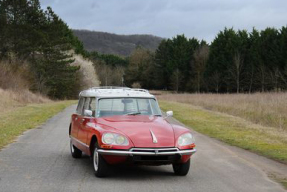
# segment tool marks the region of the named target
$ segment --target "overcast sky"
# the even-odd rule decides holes
[[[169,38],[176,36],[178,34],[184,34],[188,37],[196,37],[199,39],[204,39],[209,42],[213,40],[217,33],[225,27],[233,27],[236,29],[245,29],[250,30],[254,27],[258,29],[263,29],[267,27],[274,27],[279,28],[287,25],[287,0],[40,0],[43,8],[51,6],[56,13],[73,29],[84,29],[122,34],[150,34],[162,37]]]

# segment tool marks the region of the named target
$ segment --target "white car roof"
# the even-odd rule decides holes
[[[149,93],[149,91],[145,89],[136,89],[125,87],[93,87],[91,88],[80,92],[79,96],[82,97],[88,97],[107,98],[124,97],[128,97],[147,98],[155,98],[155,96]]]

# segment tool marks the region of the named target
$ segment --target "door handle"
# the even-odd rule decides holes
[[[86,119],[81,119],[82,124],[85,120]]]
[[[76,120],[79,118],[75,117],[75,121]]]

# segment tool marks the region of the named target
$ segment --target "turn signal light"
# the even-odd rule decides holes
[[[101,148],[106,149],[111,149],[112,147],[112,145],[101,145]]]
[[[190,145],[190,148],[195,148],[196,145],[194,143]]]

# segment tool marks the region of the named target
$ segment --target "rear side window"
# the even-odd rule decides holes
[[[81,114],[82,112],[82,110],[84,102],[84,98],[83,97],[81,98],[80,99],[78,103],[78,105],[76,110],[77,114]]]
[[[89,97],[85,98],[84,104],[82,112],[82,115],[84,115],[84,110],[91,110],[93,112],[93,116],[95,116],[96,106],[96,99],[93,97]]]
[[[82,111],[82,115],[84,115],[84,111],[86,110],[90,110],[89,109],[90,98],[85,98],[84,106]]]
[[[89,109],[92,110],[93,114],[93,116],[95,116],[96,108],[96,98],[91,98],[90,102],[90,106]]]

